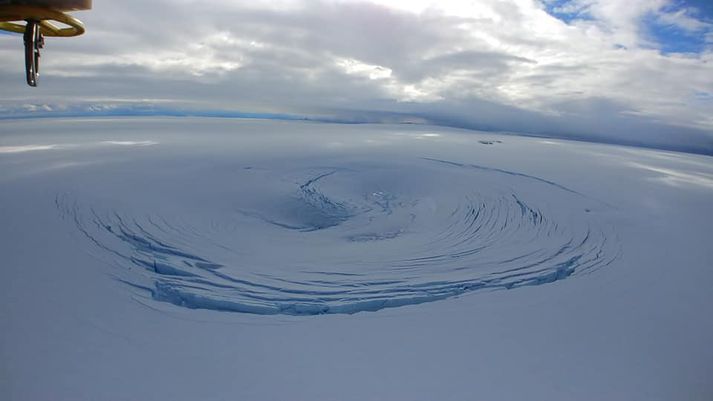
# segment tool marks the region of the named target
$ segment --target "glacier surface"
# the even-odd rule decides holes
[[[706,373],[713,367],[713,351],[706,345],[713,334],[712,304],[713,165],[711,157],[624,147],[406,125],[348,125],[221,119],[120,118],[7,121],[0,127],[1,317],[8,324],[0,336],[0,394],[3,399],[542,399],[709,399],[712,389]]]

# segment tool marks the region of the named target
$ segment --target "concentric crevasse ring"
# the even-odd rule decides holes
[[[123,281],[148,291],[154,299],[186,307],[263,314],[294,314],[351,313],[435,301],[482,289],[512,288],[549,283],[608,265],[619,255],[613,231],[599,222],[591,211],[597,208],[596,202],[557,183],[515,172],[433,159],[423,159],[377,165],[353,162],[325,167],[313,167],[296,162],[287,169],[239,169],[232,183],[244,187],[246,195],[235,198],[229,207],[198,209],[187,207],[184,215],[166,215],[157,211],[139,216],[126,211],[89,207],[64,195],[57,198],[58,209],[74,223],[99,256],[117,266]]]

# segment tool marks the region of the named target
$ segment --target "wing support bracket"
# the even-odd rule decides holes
[[[4,30],[23,34],[25,53],[25,66],[27,85],[37,87],[39,72],[40,51],[44,46],[44,37],[68,37],[81,35],[86,31],[81,21],[63,12],[44,7],[18,5],[0,6],[0,30]],[[56,22],[64,25],[64,27],[55,25]],[[25,21],[25,24],[14,22],[16,21]]]

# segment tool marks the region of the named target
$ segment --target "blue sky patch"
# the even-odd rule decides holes
[[[570,0],[546,0],[543,4],[547,13],[563,21],[568,24],[576,20],[591,19],[584,8],[575,6]]]
[[[711,43],[706,42],[706,36],[713,33],[713,3],[708,0],[690,0],[686,1],[676,1],[663,8],[659,14],[652,13],[645,16],[642,21],[644,33],[648,39],[655,43],[657,48],[664,54],[677,53],[702,53]],[[701,22],[700,26],[694,29],[681,26],[666,20],[663,13],[671,15],[682,12],[690,18]]]
[[[678,26],[674,25],[661,23],[655,16],[647,16],[644,20],[644,26],[648,38],[656,43],[661,52],[665,54],[676,53],[699,53],[705,50],[707,44],[705,38],[710,29],[705,30],[693,31],[686,30]]]
[[[645,39],[651,43],[653,47],[660,50],[663,54],[678,53],[691,53],[696,54],[705,51],[707,47],[712,47],[711,38],[713,34],[713,0],[688,0],[686,1],[673,1],[658,12],[645,15],[641,21],[641,31]],[[542,4],[550,15],[569,24],[577,20],[592,20],[586,6],[577,5],[573,0],[544,0]],[[687,17],[699,21],[700,25],[696,30],[677,25],[669,18],[663,18],[673,16],[677,13],[683,13]]]

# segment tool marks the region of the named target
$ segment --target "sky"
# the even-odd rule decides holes
[[[77,38],[47,38],[42,58],[40,88],[28,88],[24,82],[21,35],[0,35],[0,118],[69,115],[145,114],[237,116],[264,116],[272,118],[303,118],[347,122],[407,122],[652,146],[713,154],[713,3],[709,0],[502,0],[457,1],[395,0],[269,0],[236,1],[156,0],[95,0],[92,11],[75,13],[87,26],[87,34]]]

